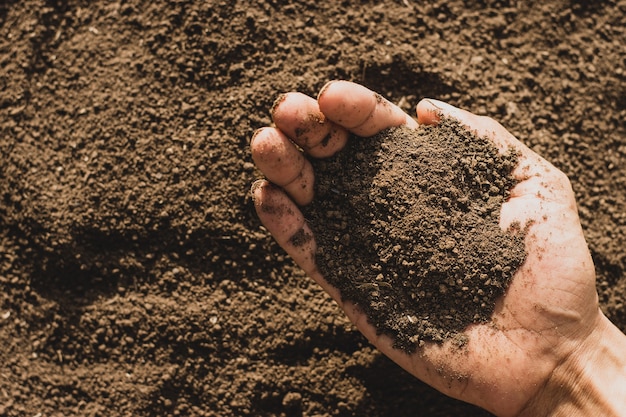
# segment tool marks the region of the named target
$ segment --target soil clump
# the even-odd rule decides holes
[[[505,232],[499,226],[500,209],[516,182],[511,173],[517,163],[517,153],[499,154],[495,146],[485,138],[480,138],[453,119],[443,119],[439,126],[414,130],[403,127],[388,129],[370,138],[354,138],[346,149],[329,159],[313,161],[316,174],[316,199],[306,213],[318,240],[318,265],[325,278],[340,290],[342,297],[357,304],[380,333],[391,335],[397,347],[411,353],[425,341],[441,342],[451,337],[461,345],[465,343],[464,329],[472,323],[489,322],[497,298],[503,295],[512,277],[525,258],[524,232],[518,223]]]

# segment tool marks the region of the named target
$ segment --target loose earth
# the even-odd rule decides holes
[[[312,160],[316,174],[316,200],[306,213],[318,241],[317,262],[322,273],[330,283],[339,289],[343,298],[357,304],[380,333],[391,335],[398,349],[411,352],[426,341],[441,342],[451,338],[461,346],[467,341],[462,331],[471,323],[484,323],[490,320],[497,298],[503,295],[515,272],[525,259],[524,231],[518,223],[504,232],[499,225],[500,210],[516,182],[511,173],[517,163],[517,153],[500,154],[491,142],[472,133],[452,119],[445,119],[436,127],[424,127],[414,131],[405,127],[388,129],[372,137],[351,139],[347,148],[331,159]]]

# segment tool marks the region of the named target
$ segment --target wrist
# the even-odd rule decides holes
[[[592,332],[570,355],[557,365],[544,386],[539,390],[537,396],[520,412],[520,417],[548,417],[566,416],[570,417],[585,416],[626,416],[626,336],[600,312],[597,325]]]

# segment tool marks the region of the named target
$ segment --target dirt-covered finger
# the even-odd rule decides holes
[[[304,94],[296,92],[281,94],[274,104],[271,111],[272,118],[277,128],[284,133],[308,154],[314,157],[329,157],[344,147],[350,135],[347,130],[327,119],[320,110],[316,100]]]
[[[316,272],[315,261],[316,244],[314,237],[301,212],[291,199],[280,188],[266,180],[258,180],[252,186],[252,195],[256,211],[261,221],[277,242],[308,275]]]
[[[251,149],[252,157],[256,165],[269,181],[283,188],[297,204],[306,205],[312,201],[314,192],[313,186],[314,176],[311,164],[295,146],[286,135],[276,128],[266,127],[256,131],[251,141]]]
[[[378,94],[361,85],[346,81],[332,81],[322,88],[318,96],[319,108],[327,118],[360,136],[370,136],[390,127],[405,125],[413,128],[417,127],[417,122],[397,106]]]
[[[256,211],[262,223],[278,243],[306,274],[318,284],[345,310],[348,306],[342,300],[338,289],[329,283],[322,275],[317,267],[316,258],[317,244],[313,233],[300,210],[281,188],[265,180],[259,180],[252,184],[251,192]],[[359,309],[353,306],[346,311],[351,319],[356,322],[358,315],[362,314]]]

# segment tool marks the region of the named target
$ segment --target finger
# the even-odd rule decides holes
[[[297,204],[306,205],[312,201],[314,192],[313,184],[314,180],[313,168],[307,159],[281,131],[275,128],[265,127],[256,131],[252,138],[250,146],[253,160],[258,168],[266,177],[270,181],[283,188]]]
[[[297,207],[281,189],[265,180],[260,180],[254,183],[251,190],[256,211],[261,221],[277,242],[308,275],[316,271],[315,260],[316,243],[313,234],[300,211]]]
[[[348,139],[349,134],[347,130],[328,120],[320,110],[316,100],[304,94],[296,92],[291,92],[282,95],[277,99],[271,110],[272,118],[276,126],[307,153],[314,157],[329,157],[344,147]]]
[[[466,117],[463,113],[468,113],[463,110],[443,102],[437,100],[425,98],[418,103],[416,107],[416,111],[418,122],[419,124],[430,125],[435,125],[439,123],[442,115],[455,118],[460,121]]]
[[[395,126],[406,125],[413,128],[417,128],[417,122],[401,109],[378,94],[361,85],[346,81],[332,81],[324,86],[318,96],[319,108],[327,118],[360,136],[371,136],[387,128]]]
[[[262,223],[278,243],[309,277],[315,280],[338,304],[342,305],[341,299],[338,289],[327,282],[317,268],[315,261],[316,243],[312,232],[300,210],[288,196],[277,186],[265,180],[258,180],[252,186],[251,191],[256,211]]]

